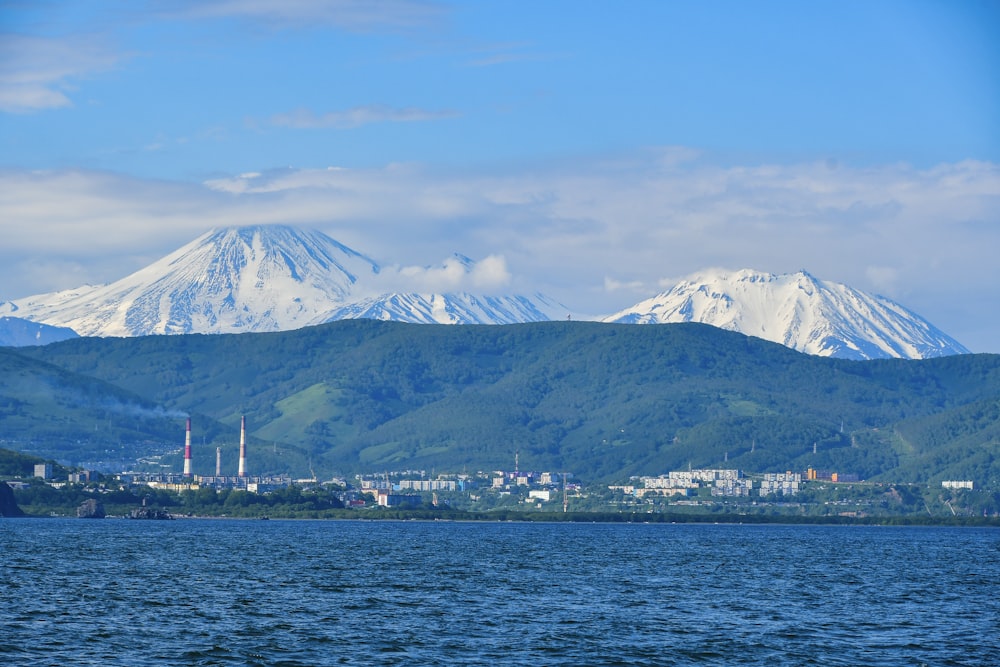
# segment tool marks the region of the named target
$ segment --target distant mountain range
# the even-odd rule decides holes
[[[542,294],[382,293],[376,288],[381,267],[372,259],[319,232],[279,225],[215,229],[145,268],[114,283],[34,296],[0,304],[0,314],[71,330],[82,336],[127,337],[160,334],[263,332],[289,330],[344,319],[368,319],[427,324],[509,324],[564,319],[569,309]],[[858,359],[902,357],[914,359],[968,353],[967,349],[913,312],[889,300],[815,278],[804,272],[782,276],[745,270],[736,272],[712,271],[689,278],[664,293],[601,320],[606,322],[627,323],[700,322],[776,342],[808,354]],[[40,344],[40,339],[0,338],[0,345]],[[456,254],[464,270],[471,271],[476,262]]]
[[[16,317],[5,316],[0,318],[0,347],[19,347],[33,345],[45,345],[50,343],[77,337],[79,335],[69,328],[52,326]]]

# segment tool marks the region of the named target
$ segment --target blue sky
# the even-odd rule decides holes
[[[502,261],[512,291],[543,291],[579,312],[604,315],[653,295],[687,274],[709,267],[750,268],[781,273],[805,268],[816,276],[889,296],[916,311],[975,351],[1000,352],[1000,261],[1000,3],[959,1],[791,2],[662,1],[422,2],[407,0],[28,1],[0,3],[0,300],[118,279],[218,225],[282,222],[317,228],[391,267],[438,265],[454,252]]]

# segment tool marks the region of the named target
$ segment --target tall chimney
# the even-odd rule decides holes
[[[246,477],[246,437],[245,416],[241,416],[240,446],[239,453],[238,476],[241,477]]]
[[[186,426],[185,448],[184,457],[184,462],[183,475],[187,478],[192,478],[192,473],[191,466],[192,462],[191,447],[191,419],[187,417]]]
[[[217,447],[216,454],[216,468],[215,477],[221,477],[221,447]]]

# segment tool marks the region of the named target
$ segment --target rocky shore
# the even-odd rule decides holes
[[[17,517],[21,517],[25,516],[24,512],[17,505],[13,490],[6,482],[0,482],[0,517],[10,518]]]

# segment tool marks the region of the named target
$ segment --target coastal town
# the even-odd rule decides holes
[[[240,419],[238,458],[235,470],[224,468],[221,447],[214,448],[214,474],[195,474],[190,418],[186,422],[181,471],[158,456],[144,461],[140,469],[111,473],[59,465],[51,461],[34,464],[32,471],[3,480],[28,507],[47,496],[42,489],[72,493],[83,499],[75,509],[77,517],[105,517],[104,501],[138,501],[141,506],[129,508],[126,515],[135,518],[170,518],[174,515],[248,516],[269,511],[319,517],[332,511],[445,510],[464,512],[512,511],[534,513],[630,513],[634,514],[705,513],[799,515],[856,518],[912,513],[947,516],[1000,516],[1000,493],[977,488],[974,480],[942,480],[939,485],[861,480],[857,474],[811,468],[802,471],[750,472],[735,468],[691,468],[652,475],[634,475],[619,483],[590,482],[577,478],[572,471],[525,471],[518,449],[513,450],[512,468],[470,472],[429,471],[422,469],[385,470],[324,479],[255,472],[252,458],[248,455],[246,417]]]
[[[129,489],[136,498],[153,499],[171,514],[185,515],[183,498],[227,498],[223,505],[239,517],[239,507],[265,506],[271,501],[321,492],[332,502],[329,507],[349,511],[444,509],[464,511],[515,510],[527,512],[609,512],[656,513],[669,512],[802,513],[860,518],[913,509],[933,514],[930,502],[933,498],[943,516],[973,515],[996,516],[996,493],[982,493],[972,480],[944,480],[938,486],[859,481],[856,475],[819,470],[754,473],[724,468],[669,471],[655,476],[635,476],[620,484],[584,484],[569,471],[527,471],[518,469],[454,473],[419,470],[382,471],[324,480],[279,475],[254,475],[243,469],[242,474],[201,476],[183,472],[124,472],[112,476],[84,470],[57,474],[52,462],[34,466],[33,477],[4,480],[13,491],[25,494],[40,483],[53,489],[91,489],[98,501],[102,495]],[[244,498],[239,504],[229,499]]]

